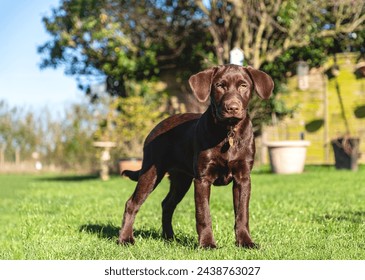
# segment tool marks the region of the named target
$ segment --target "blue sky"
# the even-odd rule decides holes
[[[63,112],[63,108],[68,105],[80,101],[83,97],[83,93],[79,91],[74,77],[64,75],[63,69],[50,69],[40,70],[39,66],[41,59],[37,52],[37,46],[42,44],[50,38],[46,32],[41,21],[42,16],[46,15],[50,15],[51,8],[59,6],[59,0],[0,0],[0,100],[6,100],[10,106],[24,106],[36,110],[40,110],[46,106],[53,112]]]

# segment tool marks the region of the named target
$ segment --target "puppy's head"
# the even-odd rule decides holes
[[[230,124],[234,124],[245,118],[247,114],[248,103],[254,90],[262,99],[268,99],[272,92],[274,85],[273,81],[270,76],[263,72],[250,67],[245,67],[234,65],[225,65],[207,69],[190,77],[189,82],[195,96],[201,102],[205,102],[210,96],[212,105],[216,119],[221,122],[226,122]]]

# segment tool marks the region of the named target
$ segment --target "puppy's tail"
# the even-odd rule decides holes
[[[134,181],[138,181],[140,170],[135,171],[127,170],[123,170],[121,174],[121,176],[125,176]]]

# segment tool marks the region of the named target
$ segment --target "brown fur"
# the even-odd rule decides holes
[[[189,82],[194,94],[200,102],[205,102],[210,96],[211,104],[204,114],[187,113],[172,116],[164,120],[153,129],[146,139],[144,146],[144,156],[141,170],[135,172],[126,170],[123,174],[138,182],[135,191],[126,204],[119,239],[119,244],[134,243],[133,232],[133,224],[138,210],[147,197],[159,183],[165,174],[169,172],[170,184],[170,190],[163,202],[162,224],[163,236],[168,239],[173,238],[172,218],[174,210],[189,189],[194,180],[196,224],[200,247],[216,248],[216,244],[213,236],[209,205],[211,185],[226,185],[233,181],[233,199],[235,218],[235,233],[237,246],[254,247],[249,231],[249,203],[251,186],[250,173],[253,166],[255,151],[254,139],[251,122],[247,113],[248,104],[254,90],[263,99],[269,98],[274,86],[272,79],[265,73],[252,68],[233,65],[226,65],[211,68],[190,77]]]

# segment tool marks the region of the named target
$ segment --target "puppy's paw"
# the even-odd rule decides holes
[[[242,243],[236,242],[236,246],[248,249],[259,249],[259,245],[251,241],[251,242],[246,243]]]
[[[199,246],[204,249],[216,249],[217,247],[218,246],[214,243],[210,243],[206,244],[200,244]]]
[[[213,249],[217,248],[217,246],[215,240],[212,238],[205,238],[207,239],[203,239],[199,241],[199,245],[201,248],[208,249]]]
[[[134,238],[132,237],[134,236],[131,236],[127,237],[119,237],[118,241],[116,242],[120,245],[133,245],[135,242]]]
[[[249,231],[244,231],[239,234],[237,234],[236,242],[236,246],[246,248],[253,249],[257,249],[258,247],[258,245],[253,242],[248,232]]]

